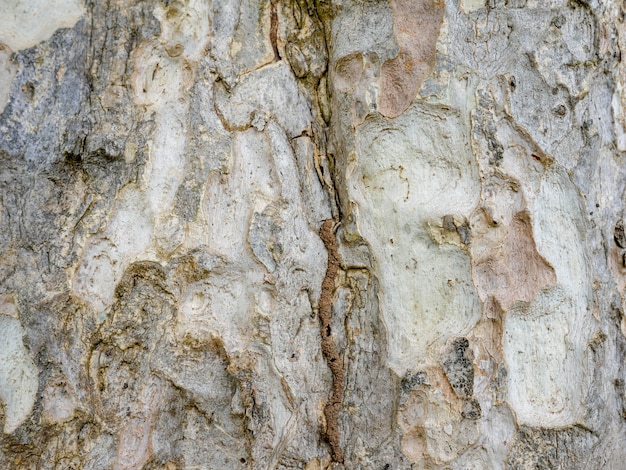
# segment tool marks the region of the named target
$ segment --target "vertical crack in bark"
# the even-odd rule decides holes
[[[321,343],[322,352],[331,371],[333,380],[332,393],[324,409],[326,424],[326,437],[331,447],[331,454],[333,461],[343,463],[343,451],[340,445],[340,436],[338,424],[338,420],[342,405],[344,389],[344,372],[343,363],[332,338],[332,301],[335,284],[335,280],[340,264],[340,259],[336,237],[334,232],[335,220],[328,219],[323,222],[320,231],[320,236],[328,252],[328,263],[326,273],[322,283],[319,304],[319,308]]]
[[[270,40],[274,54],[274,61],[277,62],[281,60],[281,59],[278,47],[278,19],[277,6],[278,0],[271,0],[270,23]]]

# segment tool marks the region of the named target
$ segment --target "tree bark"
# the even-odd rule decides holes
[[[624,209],[626,202],[626,71],[620,57],[626,42],[623,4],[612,0],[186,0],[130,2],[122,0],[6,0],[0,9],[0,467],[12,469],[374,469],[623,468],[626,457],[626,319],[626,243]]]

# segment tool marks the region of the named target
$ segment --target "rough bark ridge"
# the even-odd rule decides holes
[[[331,446],[333,461],[343,463],[343,452],[341,448],[338,419],[342,408],[345,376],[342,359],[337,350],[332,337],[332,326],[333,322],[332,313],[333,297],[335,289],[335,284],[340,264],[337,241],[334,232],[335,221],[330,219],[323,222],[319,233],[328,253],[328,261],[326,274],[322,282],[319,304],[320,327],[321,343],[322,352],[332,373],[333,380],[332,393],[324,409],[324,413],[326,421],[326,436]]]
[[[449,469],[622,468],[626,457],[626,217],[626,94],[624,5],[616,0],[199,0],[32,0],[0,3],[0,468],[119,469]]]

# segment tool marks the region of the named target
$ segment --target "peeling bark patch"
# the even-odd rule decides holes
[[[336,276],[340,265],[340,260],[336,238],[333,230],[334,220],[330,219],[324,221],[320,230],[320,236],[328,252],[328,263],[325,277],[322,282],[319,304],[319,308],[321,343],[322,352],[332,373],[333,381],[332,393],[324,409],[326,424],[326,437],[331,447],[332,460],[336,462],[343,462],[343,451],[340,445],[340,438],[338,426],[338,419],[342,406],[344,382],[344,373],[343,364],[332,338],[332,302]]]
[[[400,115],[409,107],[421,85],[431,73],[435,65],[436,53],[436,46],[445,10],[445,2],[441,0],[390,0],[394,15],[394,34],[400,50],[397,56],[384,62],[381,68],[381,93],[379,101],[379,110],[384,116],[392,118]]]
[[[480,406],[476,400],[468,398],[459,398],[452,390],[449,384],[450,379],[445,370],[435,367],[428,371],[429,384],[417,384],[409,394],[405,402],[401,404],[398,410],[398,426],[402,434],[402,451],[410,461],[422,468],[426,462],[440,464],[452,462],[476,442],[480,434],[478,424],[481,414]],[[455,356],[454,350],[456,345],[464,355],[468,344],[467,338],[458,338],[450,343],[450,352]]]
[[[530,301],[534,299],[537,291],[556,284],[556,276],[554,270],[541,256],[537,250],[533,236],[530,218],[527,211],[523,211],[516,214],[513,219],[507,235],[504,248],[510,273],[511,285],[508,287],[514,287],[507,296],[503,289],[498,297],[501,304],[507,309],[514,299],[508,297],[512,291],[518,300]]]
[[[529,213],[524,209],[513,214],[508,223],[503,223],[488,210],[488,220],[479,222],[485,226],[491,224],[490,228],[478,229],[483,233],[473,243],[472,253],[474,260],[474,274],[478,288],[484,298],[492,294],[504,310],[509,310],[516,301],[530,302],[534,300],[538,292],[555,285],[557,281],[554,269],[538,252],[533,235],[533,229]],[[494,244],[499,245],[499,249],[493,251]]]
[[[339,91],[346,92],[352,92],[360,82],[364,67],[363,58],[362,54],[357,52],[349,55],[338,60],[334,67],[335,79],[335,85]]]

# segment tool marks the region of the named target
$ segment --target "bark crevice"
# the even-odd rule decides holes
[[[331,454],[333,461],[343,463],[343,450],[340,443],[341,439],[338,422],[343,403],[344,385],[345,374],[342,359],[333,340],[332,331],[332,312],[333,296],[335,288],[335,280],[341,263],[336,237],[334,231],[336,224],[333,219],[326,219],[322,225],[320,232],[320,236],[328,252],[328,263],[326,273],[322,283],[319,304],[319,311],[321,346],[324,357],[332,374],[333,383],[331,395],[324,409],[326,424],[325,436],[331,447]]]

